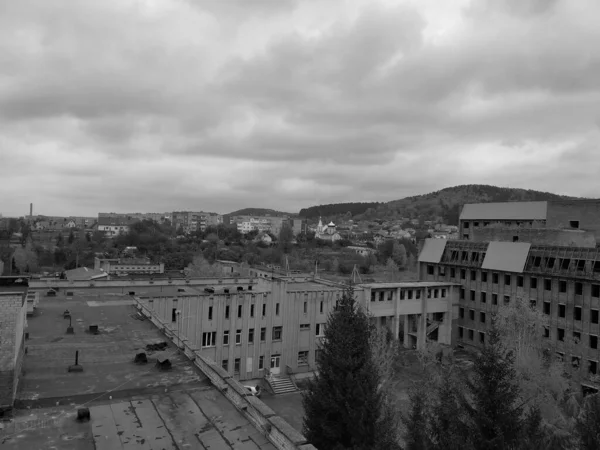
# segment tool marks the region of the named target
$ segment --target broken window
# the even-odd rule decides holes
[[[459,317],[462,319],[464,319],[464,308],[460,307],[459,310]]]
[[[458,329],[459,333],[459,338],[461,338],[462,340],[464,333],[464,329],[463,327],[459,327]]]
[[[476,294],[475,290],[471,290],[470,293],[470,299],[471,301],[475,301],[475,294]]]
[[[498,303],[498,294],[494,293],[492,295],[492,305],[497,305]]]
[[[431,265],[427,265],[427,269],[428,275],[434,275],[434,267]]]
[[[485,323],[486,321],[486,313],[484,312],[480,312],[480,321],[481,323]]]
[[[481,281],[483,282],[487,282],[488,274],[487,272],[483,272],[482,270],[481,275]]]
[[[511,275],[507,274],[505,274],[504,277],[504,283],[506,286],[510,286],[511,284]]]
[[[475,319],[475,311],[471,309],[470,311],[469,309],[469,319],[472,321],[476,320]]]
[[[581,306],[575,306],[574,309],[574,320],[579,321],[581,321],[582,315],[582,310]]]
[[[577,270],[580,271],[585,271],[586,265],[586,260],[582,259],[581,259],[577,261]]]
[[[550,279],[544,279],[544,290],[549,291],[553,290],[552,289],[552,280]]]
[[[590,319],[592,324],[598,324],[599,322],[599,310],[597,309],[591,309],[591,317]]]
[[[580,366],[580,358],[576,356],[572,356],[572,361],[571,363],[573,368],[578,369]]]
[[[573,339],[575,344],[578,344],[581,340],[581,333],[576,331],[574,331],[573,334]]]
[[[545,326],[544,327],[543,337],[548,338],[550,337],[550,331],[549,327]]]
[[[559,341],[564,341],[565,334],[565,330],[562,328],[557,328],[557,337]]]
[[[512,238],[513,243],[514,242],[518,242],[519,240],[519,239],[518,235],[514,235]]]
[[[450,271],[450,276],[451,278],[455,278],[456,277],[456,273],[455,268],[451,268]]]
[[[470,271],[471,281],[476,281],[477,277],[476,275],[476,271],[474,270],[472,270]]]
[[[566,305],[564,304],[559,304],[559,317],[564,318],[566,315]]]
[[[583,295],[583,283],[580,282],[576,282],[575,285],[575,295]]]
[[[474,338],[474,331],[473,329],[469,329],[468,332],[468,336],[470,341],[471,339],[471,342]]]
[[[588,363],[588,372],[591,374],[596,375],[597,373],[597,367],[598,365],[597,361],[589,360]]]
[[[551,315],[551,303],[547,301],[544,301],[543,306],[543,310],[544,314],[549,315]]]
[[[560,261],[560,269],[563,270],[568,270],[570,265],[570,261],[572,261],[568,258],[562,258]]]
[[[494,284],[498,284],[499,277],[498,273],[493,273],[492,276],[492,283]]]
[[[481,292],[480,295],[480,299],[481,303],[486,303],[486,292]]]
[[[533,289],[537,289],[537,281],[538,281],[536,277],[532,277],[530,280],[530,288]]]
[[[522,275],[518,275],[520,276],[517,276],[517,287],[523,287],[524,283],[524,277]]]
[[[589,338],[589,344],[590,348],[595,349],[599,348],[598,347],[598,336],[594,335],[590,335]]]
[[[462,280],[466,279],[466,271],[465,269],[461,269],[460,274]]]
[[[567,282],[564,280],[559,280],[559,292],[562,293],[566,293],[567,291]]]
[[[579,221],[577,220],[572,220],[568,222],[570,223],[569,224],[570,228],[577,229],[579,229]]]
[[[479,332],[479,340],[481,344],[484,344],[485,342],[485,333],[483,332]]]

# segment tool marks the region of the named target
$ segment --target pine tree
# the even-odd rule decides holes
[[[524,417],[524,408],[520,398],[520,391],[516,371],[514,367],[514,356],[512,351],[507,351],[501,341],[500,333],[493,317],[492,325],[487,334],[487,342],[480,354],[476,357],[473,369],[473,376],[466,380],[467,394],[469,398],[464,404],[469,420],[469,437],[475,450],[485,450],[518,448],[520,440],[526,427],[526,421]]]
[[[409,393],[410,408],[408,415],[402,417],[402,421],[405,425],[406,431],[404,434],[405,450],[427,450],[431,447],[427,432],[428,416],[427,394],[424,385],[420,384]]]
[[[384,398],[379,388],[380,382],[379,370],[373,360],[370,344],[372,329],[367,316],[355,301],[352,288],[348,288],[338,303],[336,310],[329,316],[321,349],[321,357],[317,363],[318,373],[303,395],[303,404],[305,412],[303,431],[307,439],[317,448],[336,450],[391,450],[398,447],[396,443],[390,442],[389,436],[395,436],[394,422],[385,406]]]
[[[595,394],[587,396],[585,399],[583,407],[579,417],[577,418],[576,427],[580,440],[580,445],[582,450],[595,450],[600,449],[600,394]]]
[[[470,448],[467,441],[468,431],[466,426],[465,413],[462,402],[462,387],[458,381],[449,370],[442,374],[440,381],[434,392],[435,394],[429,421],[428,433],[431,443],[429,448],[432,450],[466,450]]]

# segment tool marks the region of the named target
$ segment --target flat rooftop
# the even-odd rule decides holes
[[[302,282],[288,282],[287,292],[300,291],[339,291],[343,289],[340,285],[340,287],[332,285],[326,283],[322,283],[314,281],[306,281]]]
[[[148,343],[168,342],[150,321],[141,319],[127,294],[99,295],[88,297],[75,295],[72,300],[42,297],[33,317],[28,318],[29,339],[25,343],[27,350],[23,364],[23,375],[19,387],[15,414],[12,423],[3,423],[0,439],[2,449],[50,449],[107,450],[146,449],[153,450],[208,449],[275,449],[172,343],[160,354],[169,358],[172,363],[171,371],[159,371],[155,366],[157,354],[145,350]],[[91,421],[80,423],[75,420],[77,408],[85,405],[90,409]],[[70,374],[66,368],[74,363],[77,349],[83,372]],[[145,366],[132,363],[135,354],[143,351],[147,353],[149,361]],[[69,319],[62,318],[65,308],[71,312],[75,335],[66,335]],[[98,325],[100,332],[97,336],[87,332],[89,325]]]

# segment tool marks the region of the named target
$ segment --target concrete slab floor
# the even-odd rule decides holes
[[[229,402],[224,396],[213,387],[202,387],[197,389],[143,397],[138,396],[125,400],[99,401],[89,405],[91,421],[82,423],[75,421],[76,410],[64,408],[47,408],[18,413],[14,420],[31,424],[30,428],[14,432],[9,429],[0,434],[0,448],[10,450],[76,450],[127,450],[131,449],[154,450],[190,450],[194,449],[234,450],[275,450],[274,446],[247,421]]]
[[[173,365],[171,371],[163,372],[154,367],[155,359],[148,351],[149,364],[137,365],[132,362],[135,354],[145,350],[146,344],[166,340],[151,322],[136,320],[136,309],[131,305],[120,305],[111,300],[103,306],[101,298],[95,298],[94,302],[101,306],[90,306],[84,301],[43,301],[37,309],[35,316],[28,319],[29,338],[25,343],[27,351],[23,364],[23,373],[17,398],[29,406],[35,406],[36,401],[47,399],[63,399],[112,392],[150,389],[159,387],[186,384],[210,384],[207,380],[174,345],[170,345],[166,352]],[[68,366],[75,363],[75,353],[79,349],[79,364],[84,368],[82,373],[68,373]],[[68,308],[72,316],[71,321],[75,331],[74,335],[65,334],[70,321],[63,318],[63,311]],[[95,335],[88,333],[89,325],[98,325],[101,334]],[[48,405],[47,401],[40,406]]]
[[[277,395],[273,395],[268,392],[263,392],[260,399],[268,406],[298,431],[302,433],[304,412],[302,404],[302,394],[299,392]]]
[[[155,369],[152,355],[148,353],[150,361],[147,365],[140,366],[133,364],[133,357],[149,343],[166,340],[151,322],[136,320],[136,309],[123,297],[125,305],[115,300],[115,296],[97,297],[90,304],[75,297],[73,301],[46,299],[40,304],[34,317],[27,319],[30,339],[26,341],[27,353],[24,360],[24,374],[20,383],[17,406],[12,423],[5,423],[0,435],[0,449],[67,449],[96,450],[157,449],[164,450],[216,449],[275,450],[272,446],[187,358],[171,344],[166,351],[173,364],[172,371],[162,372]],[[79,423],[75,420],[77,409],[80,405],[90,407],[91,422]],[[66,368],[74,362],[75,350],[80,350],[79,363],[85,369],[80,373],[69,373]],[[69,321],[62,314],[66,308],[71,311],[75,335],[65,335]],[[95,335],[85,332],[90,325],[98,325],[101,334]],[[16,421],[22,425],[15,428]]]

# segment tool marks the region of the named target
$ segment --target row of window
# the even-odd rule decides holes
[[[381,301],[380,302],[393,300],[393,290],[387,291],[371,291],[371,302]],[[419,300],[421,297],[421,290],[401,289],[400,292],[400,300],[410,300],[414,298]],[[447,288],[442,288],[440,289],[437,288],[433,289],[428,289],[428,298],[445,298],[447,295]]]
[[[543,278],[543,287],[545,291],[552,291],[553,285],[556,281],[558,284],[558,289],[560,293],[567,293],[567,280],[554,280],[550,278]],[[591,284],[590,293],[592,297],[600,298],[600,284]],[[584,283],[575,281],[574,286],[575,295],[583,295],[584,287]],[[511,286],[513,274],[503,274],[504,286]],[[516,275],[516,287],[524,287],[524,275]],[[530,277],[530,289],[538,289],[538,277]],[[470,282],[478,281],[477,270],[470,270]],[[499,284],[500,275],[494,271],[492,274],[492,284]],[[488,272],[480,271],[480,282],[488,282]],[[466,280],[467,269],[460,269],[460,280]],[[445,266],[439,266],[438,274],[445,277]],[[428,264],[428,275],[434,275],[434,266]],[[450,268],[450,278],[456,278],[456,268]]]
[[[458,329],[459,333],[459,338],[464,340],[465,336],[465,330],[467,330],[467,332],[468,340],[473,341],[474,341],[475,337],[475,330],[469,328],[465,328],[459,325]],[[482,344],[486,343],[485,342],[485,333],[480,331],[478,333],[479,342]]]
[[[297,366],[305,366],[309,364],[309,351],[305,350],[303,351],[299,351],[297,357]],[[234,374],[239,375],[241,366],[241,358],[234,358]],[[261,355],[259,358],[259,363],[258,370],[264,370],[265,356]],[[227,371],[229,370],[229,360],[225,358],[222,362],[222,368]],[[319,359],[321,350],[316,349],[315,352],[315,360]],[[272,361],[271,367],[274,368],[274,364]],[[276,358],[280,358],[277,355]]]
[[[217,343],[217,333],[213,331],[211,332],[204,332],[202,335],[202,348],[211,347],[215,347]],[[271,334],[272,341],[278,341],[282,340],[282,326],[276,326],[272,328],[272,336]],[[230,333],[228,329],[223,332],[222,345],[229,345]],[[241,345],[242,341],[242,330],[238,329],[235,334],[235,345]],[[248,329],[248,344],[254,343],[255,329]],[[266,342],[266,328],[260,328],[260,342]]]
[[[243,313],[243,305],[238,305],[237,310],[237,317],[242,319]],[[207,314],[208,316],[208,321],[213,320],[213,306],[209,306]],[[255,305],[251,303],[249,311],[249,317],[255,317]],[[176,322],[177,314],[177,308],[173,306],[172,311],[172,322]],[[225,309],[225,319],[230,319],[230,306],[226,304]],[[280,304],[276,302],[275,307],[275,315],[278,316],[280,315]],[[305,301],[303,304],[303,313],[306,314],[308,313],[308,302]],[[319,307],[319,313],[322,314],[324,313],[324,303],[325,302],[321,301]],[[262,304],[262,317],[266,317],[266,304]]]
[[[202,347],[212,347],[216,346],[216,332],[204,332],[202,338]],[[275,326],[272,330],[272,341],[278,341],[282,339],[282,326]],[[315,330],[315,337],[323,337],[325,334],[325,323],[317,323]],[[226,329],[223,333],[222,345],[229,345],[230,331]],[[235,334],[235,345],[241,345],[242,341],[242,330],[238,329]],[[248,343],[250,344],[254,343],[255,329],[248,329]],[[260,329],[260,342],[266,342],[266,328],[264,327]],[[306,331],[310,330],[310,324],[300,324],[300,331]]]

